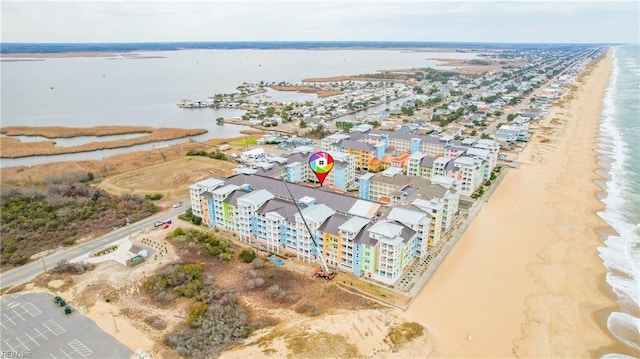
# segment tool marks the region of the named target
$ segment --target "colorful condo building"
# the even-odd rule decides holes
[[[284,179],[289,182],[317,182],[317,178],[309,166],[308,162],[311,156],[316,151],[311,147],[305,146],[297,147],[294,153],[286,157],[269,155],[265,155],[256,160],[246,161],[245,166],[234,169],[237,174],[257,174],[278,179]],[[336,189],[345,191],[355,183],[356,177],[356,158],[346,153],[331,151],[327,152],[332,155],[334,162],[334,167],[325,180],[324,185],[329,186]]]
[[[479,188],[483,181],[489,179],[491,172],[496,166],[500,146],[495,141],[487,139],[478,140],[470,139],[459,141],[455,140],[451,137],[438,137],[397,132],[369,130],[367,131],[332,135],[323,139],[321,145],[323,150],[347,153],[355,157],[358,168],[370,172],[377,172],[389,169],[399,169],[404,174],[432,179],[436,176],[450,177],[458,181],[454,185],[461,195],[470,196]]]
[[[457,212],[457,199],[455,191],[419,178],[420,182],[412,182],[413,192],[404,197],[397,206],[392,207],[382,203],[354,196],[349,193],[315,185],[288,183],[288,187],[300,209],[299,213],[282,180],[257,174],[240,174],[224,179],[210,179],[191,185],[192,204],[198,203],[204,224],[212,228],[224,228],[237,234],[240,240],[272,253],[292,255],[304,262],[317,263],[321,253],[331,267],[391,285],[395,283],[413,261],[424,259],[429,252],[429,244],[434,245],[452,221],[446,219]]]

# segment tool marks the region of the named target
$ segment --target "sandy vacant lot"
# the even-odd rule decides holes
[[[109,192],[115,194],[131,193],[140,194],[160,193],[164,195],[163,200],[170,201],[181,201],[189,196],[189,186],[198,181],[211,177],[227,177],[233,174],[232,169],[236,166],[233,162],[222,161],[200,156],[189,156],[161,163],[106,178],[99,186]]]

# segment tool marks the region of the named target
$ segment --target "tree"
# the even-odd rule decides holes
[[[474,104],[470,106],[470,109],[473,113],[474,112],[478,110],[478,107]]]
[[[299,127],[301,128],[305,128],[307,127],[307,123],[303,120],[301,119],[299,123]]]
[[[424,92],[423,88],[420,86],[415,86],[413,89],[416,94],[423,94]]]
[[[251,249],[245,249],[240,252],[239,257],[242,261],[246,263],[250,263],[254,260],[255,256],[256,256],[254,251]]]

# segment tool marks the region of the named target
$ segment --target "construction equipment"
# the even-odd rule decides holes
[[[282,180],[298,212],[299,213],[312,242],[318,252],[318,257],[320,258],[322,267],[314,269],[314,276],[324,278],[327,280],[332,280],[335,276],[337,272],[330,270],[322,253],[306,221],[306,220],[302,214],[300,209],[292,193],[289,188],[285,179]]]
[[[323,278],[327,280],[332,280],[335,276],[336,273],[334,272],[326,272],[324,271],[320,268],[316,268],[314,271],[314,276]]]

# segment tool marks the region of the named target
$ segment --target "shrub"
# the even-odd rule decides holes
[[[312,307],[314,308],[310,311],[309,315],[313,316],[317,316],[322,314],[325,311],[324,308],[320,307]]]
[[[9,261],[13,264],[17,266],[23,265],[27,263],[29,259],[28,258],[28,257],[21,255],[15,255],[11,257]]]
[[[198,327],[178,327],[165,337],[165,343],[176,350],[181,355],[197,359],[204,358],[216,357],[223,351],[238,343],[243,339],[249,336],[254,328],[249,325],[249,313],[238,301],[234,293],[218,289],[212,278],[205,278],[204,287],[200,296],[200,303],[205,303],[206,307],[201,304],[194,304],[190,309],[190,314],[193,309],[194,317],[200,317]]]
[[[176,237],[185,235],[185,231],[181,227],[177,227],[172,233],[172,237]]]
[[[265,290],[265,295],[270,298],[273,298],[277,296],[280,290],[280,289],[278,285],[272,285]]]
[[[162,199],[164,196],[163,194],[159,193],[156,193],[152,194],[147,194],[145,195],[145,199],[151,200],[153,201]]]
[[[259,257],[255,259],[254,260],[252,263],[253,268],[257,269],[261,269],[265,267],[264,259],[260,257]]]
[[[245,249],[240,252],[239,257],[242,261],[246,263],[250,263],[254,260],[255,256],[256,256],[254,251],[251,249]]]
[[[144,320],[145,323],[153,328],[157,330],[162,330],[166,328],[166,323],[164,320],[157,316],[147,316]]]
[[[294,309],[297,313],[304,313],[308,311],[312,308],[310,305],[303,301]]]
[[[91,263],[80,262],[74,263],[70,263],[65,260],[61,260],[54,268],[50,269],[52,273],[62,273],[81,274],[85,272],[93,270],[95,267],[95,265]]]
[[[199,327],[202,323],[203,319],[207,309],[207,304],[203,302],[199,301],[192,304],[189,308],[189,315],[187,321],[189,325],[193,328]]]
[[[411,322],[405,322],[390,329],[384,341],[390,344],[392,351],[395,352],[404,344],[411,341],[416,338],[422,336],[424,333],[424,327],[417,323]]]
[[[261,287],[265,282],[263,278],[257,277],[259,278],[254,278],[247,281],[246,287],[249,289],[253,289]]]

